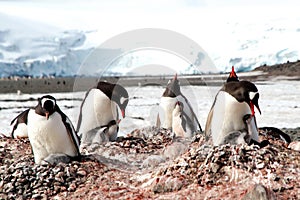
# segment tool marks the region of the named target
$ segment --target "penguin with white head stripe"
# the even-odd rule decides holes
[[[157,126],[161,126],[162,128],[171,129],[172,127],[173,115],[173,111],[178,101],[182,103],[181,107],[183,108],[182,112],[185,116],[191,123],[189,123],[189,127],[184,127],[191,129],[192,133],[198,130],[202,131],[201,125],[200,124],[190,103],[187,98],[183,95],[180,89],[180,84],[178,79],[177,78],[177,74],[175,74],[174,78],[170,80],[169,81],[160,101],[160,107],[163,111],[159,113],[157,117]]]
[[[224,140],[228,134],[234,131],[239,131],[247,128],[243,119],[245,115],[250,114],[253,116],[255,115],[254,107],[256,107],[260,113],[261,112],[258,104],[259,94],[257,89],[255,85],[248,81],[231,81],[224,84],[220,91],[216,94],[215,100],[211,109],[208,116],[206,124],[205,133],[206,136],[212,136],[212,141],[215,146],[223,144]],[[250,121],[250,125],[255,127],[251,129],[252,133],[250,139],[259,142],[257,127],[254,116],[251,123]]]
[[[48,162],[53,164],[62,161],[68,161],[73,158],[77,158],[80,156],[79,149],[79,139],[71,122],[67,116],[62,112],[56,103],[56,99],[50,95],[46,95],[38,99],[38,105],[35,107],[27,110],[20,114],[15,120],[15,127],[20,123],[27,124],[28,136],[32,149],[34,155],[34,159],[36,164],[40,164],[44,161]]]
[[[83,143],[92,141],[96,142],[94,138],[90,138],[97,136],[94,134],[90,134],[92,129],[98,129],[109,125],[109,130],[105,131],[106,137],[110,141],[115,141],[117,137],[119,126],[118,124],[120,120],[118,112],[118,107],[121,111],[122,117],[125,118],[125,110],[127,106],[129,99],[128,93],[124,87],[118,84],[114,84],[107,82],[99,81],[97,86],[92,88],[87,92],[83,101],[80,108],[80,112],[78,121],[77,126],[77,132],[81,138],[81,142]],[[97,141],[100,143],[102,141]]]

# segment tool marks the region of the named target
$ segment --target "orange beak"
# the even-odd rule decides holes
[[[255,114],[254,107],[255,106],[258,110],[261,115],[260,107],[259,109],[258,103],[250,101],[250,107],[252,116],[256,115]]]
[[[234,78],[232,77],[236,78],[236,74],[234,68],[234,66],[232,66],[232,70],[229,76],[230,78]]]
[[[49,118],[49,112],[46,112],[45,114],[46,116],[47,121]]]
[[[125,110],[123,109],[121,109],[122,117],[125,118]]]

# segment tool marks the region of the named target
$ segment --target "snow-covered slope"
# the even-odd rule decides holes
[[[0,14],[0,76],[3,77],[18,75],[16,76],[71,76],[75,75],[84,58],[89,54],[92,48],[81,48],[84,44],[86,40],[86,32],[75,30],[64,31],[54,27],[48,26],[44,24],[14,17],[8,15]]]
[[[98,31],[80,30],[64,30],[50,26],[41,22],[37,22],[0,13],[0,77],[17,76],[64,76],[87,75],[99,75],[103,73],[99,68],[107,67],[107,59],[116,55],[114,62],[109,64],[109,68],[103,71],[106,75],[135,75],[135,73],[139,75],[144,72],[145,66],[162,66],[155,69],[156,74],[164,71],[163,66],[168,66],[177,73],[192,74],[199,72],[193,68],[190,64],[175,54],[169,54],[164,51],[155,51],[147,49],[133,52],[122,52],[122,49],[98,49],[99,55],[91,54],[100,45],[94,39],[100,35]],[[289,18],[280,17],[266,21],[259,21],[259,20],[242,23],[237,20],[226,23],[223,21],[211,28],[202,31],[203,34],[199,40],[204,42],[198,45],[203,47],[213,62],[218,71],[222,72],[230,70],[233,64],[237,71],[247,71],[264,64],[272,65],[289,61],[295,61],[299,59],[300,48],[299,44],[300,40],[300,31],[299,17],[295,16],[294,21]],[[81,67],[83,63],[88,63],[96,68],[93,72]],[[218,33],[220,37],[210,37],[210,33]]]

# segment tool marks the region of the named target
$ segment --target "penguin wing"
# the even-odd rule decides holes
[[[87,91],[83,100],[80,107],[79,117],[78,118],[76,131],[78,132],[80,128],[82,120],[82,112],[83,106],[88,95],[93,88],[92,88]]]
[[[80,141],[78,136],[74,128],[74,127],[68,117],[60,110],[58,106],[57,107],[56,109],[61,116],[62,118],[62,120],[65,126],[69,137],[72,142],[73,143],[78,154],[79,156],[80,154],[79,148],[80,144]]]
[[[211,125],[213,114],[213,108],[212,108],[209,113],[207,119],[205,127],[205,131],[204,134],[206,138],[210,137],[211,135]]]
[[[160,118],[159,113],[157,114],[156,127],[160,128],[161,126],[161,122]]]
[[[190,111],[191,111],[191,115],[192,115],[190,118],[191,120],[195,120],[197,124],[200,131],[202,132],[202,128],[198,119],[190,103],[186,97],[182,94],[179,96],[182,96],[183,100],[184,99],[188,106]]]
[[[195,130],[196,127],[193,126],[195,126],[192,120],[185,112],[182,112],[182,126],[186,134],[188,134],[190,137],[194,135],[193,134]]]
[[[13,125],[14,124],[11,134],[11,137],[14,138],[14,132],[17,128],[20,123],[25,123],[27,125],[28,114],[30,110],[31,109],[28,109],[26,110],[21,113],[11,121],[10,125]]]

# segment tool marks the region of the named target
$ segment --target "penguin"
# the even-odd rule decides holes
[[[159,112],[157,116],[157,121],[156,126],[168,129],[172,129],[172,113],[174,109],[177,102],[179,101],[182,103],[183,107],[182,113],[192,122],[190,127],[192,131],[193,132],[199,129],[202,133],[202,129],[200,124],[188,100],[181,92],[180,88],[180,84],[177,78],[177,74],[175,74],[174,78],[170,80],[169,81],[163,94],[160,100],[160,108],[162,108],[162,112]]]
[[[122,117],[125,118],[125,110],[129,101],[128,91],[122,86],[118,84],[114,84],[107,82],[99,81],[96,87],[94,87],[88,90],[82,103],[80,107],[80,112],[77,125],[77,130],[78,134],[81,138],[81,142],[83,143],[93,140],[88,137],[94,137],[94,135],[88,132],[98,127],[109,125],[110,121],[114,121],[117,123],[115,125],[110,127],[106,134],[110,142],[116,140],[119,128],[118,124],[120,121],[118,110],[118,106],[121,111]]]
[[[193,123],[189,117],[183,112],[183,105],[181,102],[177,101],[175,105],[174,109],[172,112],[172,130],[175,134],[177,136],[189,138],[191,138],[193,135],[194,130]]]
[[[226,81],[227,83],[230,82],[239,82],[239,79],[235,72],[234,67],[233,65],[232,68],[232,69]]]
[[[117,129],[118,129],[118,125],[116,121],[115,120],[111,120],[107,125],[100,126],[90,130],[85,134],[83,136],[82,141],[84,141],[85,142],[80,145],[89,145],[97,143],[99,144],[107,142],[109,142],[108,132],[113,130],[116,128]]]
[[[32,149],[34,156],[34,160],[36,164],[40,164],[44,161],[52,163],[57,163],[55,159],[58,158],[59,162],[64,155],[67,159],[62,160],[69,160],[69,158],[78,158],[80,156],[79,149],[79,139],[71,122],[67,116],[62,112],[56,103],[56,100],[53,96],[47,95],[38,98],[38,103],[36,107],[27,110],[20,114],[15,120],[16,126],[23,123],[27,125],[28,132],[28,136]]]
[[[291,143],[292,141],[289,135],[285,133],[277,128],[273,127],[263,127],[259,128],[259,135],[276,140],[280,140],[287,144]]]
[[[270,144],[271,143],[267,140],[263,140],[260,142],[256,141],[258,140],[251,139],[253,138],[253,134],[255,134],[257,129],[256,127],[256,123],[255,118],[253,115],[247,114],[243,117],[244,125],[245,123],[245,128],[239,131],[234,131],[227,134],[223,140],[224,141],[220,144],[232,144],[230,145],[244,144],[253,145],[251,144],[257,145],[261,148],[262,148]]]
[[[220,143],[223,144],[240,144],[244,143],[251,144],[254,142],[252,140],[253,136],[251,135],[255,134],[256,127],[255,123],[257,122],[253,121],[256,119],[251,114],[247,114],[243,117],[243,121],[246,127],[241,130],[237,131],[233,131],[224,136],[223,142]]]
[[[28,137],[28,133],[27,122],[28,113],[30,110],[29,108],[21,113],[11,121],[10,125],[12,126],[11,137],[14,138],[26,138]]]
[[[261,113],[258,103],[259,95],[258,91],[255,85],[248,81],[232,81],[225,83],[216,96],[214,102],[210,111],[208,115],[205,130],[205,137],[212,137],[213,143],[216,146],[222,144],[223,138],[225,138],[230,132],[245,129],[245,124],[243,120],[243,117],[248,114],[255,115],[255,106],[260,113]],[[251,126],[255,126],[251,128],[251,139],[259,142],[257,125],[256,122],[251,122]]]

